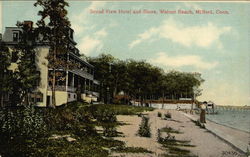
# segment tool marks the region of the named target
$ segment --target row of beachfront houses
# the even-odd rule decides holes
[[[75,69],[68,70],[56,69],[60,71],[65,78],[64,80],[56,81],[56,93],[56,105],[58,106],[65,103],[81,99],[85,101],[90,102],[98,101],[99,95],[98,91],[99,83],[96,79],[94,73],[95,68],[84,59],[80,58],[79,51],[76,47],[76,43],[73,37],[74,30],[68,27],[69,33],[69,37],[70,41],[69,48],[67,55],[67,59],[79,66],[73,68]],[[52,102],[52,97],[51,84],[49,80],[49,76],[51,71],[48,67],[48,61],[46,58],[49,52],[49,46],[45,44],[41,43],[37,43],[36,46],[37,68],[40,73],[41,80],[31,95],[31,101],[38,106],[49,106]],[[1,40],[7,45],[10,51],[12,58],[12,62],[9,70],[17,71],[17,60],[15,60],[17,54],[13,51],[13,47],[19,42],[22,29],[17,27],[6,27],[3,35]],[[33,21],[24,21],[24,23],[33,29]],[[4,97],[4,101],[8,103],[9,99],[7,92]]]

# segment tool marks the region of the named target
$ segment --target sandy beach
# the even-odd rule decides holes
[[[184,148],[190,150],[192,154],[201,157],[230,157],[243,156],[240,150],[230,144],[231,143],[226,142],[217,136],[206,129],[201,128],[191,121],[190,117],[186,114],[180,111],[170,110],[157,109],[153,111],[144,113],[150,118],[151,130],[152,138],[141,137],[136,135],[141,121],[141,117],[135,116],[117,116],[118,120],[127,124],[118,127],[116,130],[123,133],[124,137],[117,137],[117,139],[125,142],[128,147],[139,147],[146,148],[154,153],[138,153],[122,154],[124,153],[117,154],[113,154],[113,156],[149,157],[157,157],[167,153],[167,150],[162,147],[162,145],[157,142],[157,130],[167,126],[172,128],[182,133],[178,134],[173,134],[177,140],[185,140],[190,141],[190,144],[196,146]],[[170,112],[173,117],[169,120],[165,120],[157,116],[157,112],[161,112],[163,116],[165,113]],[[234,134],[238,132],[233,132],[223,130],[224,127],[216,126],[212,122],[209,122],[209,127],[213,127],[218,128],[228,134]],[[239,140],[249,140],[249,134],[239,134]],[[192,115],[189,115],[193,118],[196,117]]]

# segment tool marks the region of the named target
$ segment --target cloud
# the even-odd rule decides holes
[[[143,33],[138,35],[138,39],[137,39],[133,41],[129,44],[129,48],[132,48],[137,45],[146,40],[148,40],[154,36],[154,35],[158,34],[158,31],[160,31],[156,28],[152,28],[148,30]]]
[[[100,51],[103,47],[104,43],[103,45],[103,40],[107,35],[109,33],[107,33],[105,28],[103,28],[93,33],[90,33],[90,35],[85,36],[81,38],[79,46],[80,52],[86,54],[84,55],[89,55],[91,52],[96,51]]]
[[[173,18],[170,18],[164,21],[163,21],[161,26],[151,28],[143,33],[139,34],[136,39],[129,44],[129,47],[132,48],[137,45],[143,42],[145,42],[154,37],[166,39],[171,40],[172,42],[180,44],[186,47],[196,46],[204,48],[209,48],[212,44],[216,44],[217,47],[220,48],[222,47],[222,43],[220,41],[220,37],[224,34],[229,33],[231,29],[231,27],[219,27],[214,24],[210,22],[205,25],[195,26],[187,26],[180,22],[175,21]]]
[[[107,32],[106,32],[105,28],[104,28],[100,30],[95,33],[96,36],[101,37],[106,37],[107,36]]]
[[[83,33],[84,29],[85,30],[84,26],[78,25],[80,24],[73,23],[71,24],[72,30],[73,28],[75,33],[76,31],[78,35],[79,34]]]
[[[155,58],[150,59],[150,62],[161,65],[168,67],[172,67],[177,68],[187,66],[191,66],[197,68],[197,69],[208,70],[216,67],[218,63],[216,62],[210,62],[212,63],[203,60],[200,56],[192,55],[185,55],[173,56],[169,56],[165,53],[163,52],[159,52],[161,53],[157,53]]]
[[[103,8],[101,7],[105,6],[106,2],[102,2],[94,1],[95,2],[91,2],[89,6],[85,8],[82,12],[78,13],[77,15],[75,14],[70,18],[72,19],[71,22],[72,28],[78,33],[76,34],[80,34],[87,30],[94,28],[92,27],[94,26],[90,24],[91,22],[91,21],[88,15],[89,15],[90,8],[91,9],[96,10],[94,9]]]
[[[82,53],[86,55],[88,55],[93,52],[96,51],[100,51],[104,44],[103,45],[103,40],[107,35],[108,34],[106,30],[106,28],[103,28],[93,33],[89,33],[89,35],[84,36],[80,39],[79,46],[78,45],[80,52],[81,53]]]
[[[85,36],[87,37],[82,38],[80,43],[79,46],[80,52],[86,54],[86,55],[89,54],[93,51],[99,51],[103,46],[102,41],[100,39],[96,39],[89,36]]]
[[[88,55],[93,52],[96,51],[100,51],[103,46],[103,40],[108,34],[105,27],[99,30],[95,31],[93,30],[96,28],[94,23],[91,19],[89,15],[88,17],[90,9],[97,10],[95,9],[99,9],[105,6],[106,2],[102,2],[94,1],[95,2],[91,2],[89,6],[84,9],[83,11],[76,15],[73,15],[72,18],[72,27],[76,33],[76,34],[79,38],[79,43],[77,47],[79,48],[81,54],[82,53]]]
[[[88,21],[87,19],[90,11],[91,9],[94,10],[99,9],[105,6],[106,4],[106,2],[94,1],[95,2],[91,2],[89,6],[84,9],[83,10],[83,11],[72,17],[73,21],[73,22],[78,23],[87,23]]]

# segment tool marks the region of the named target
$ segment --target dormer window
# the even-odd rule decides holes
[[[18,42],[19,40],[19,32],[13,32],[13,40],[14,42]]]

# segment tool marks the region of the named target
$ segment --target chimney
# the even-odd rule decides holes
[[[32,29],[33,27],[33,22],[31,21],[24,21],[23,24],[28,26],[28,27]]]

